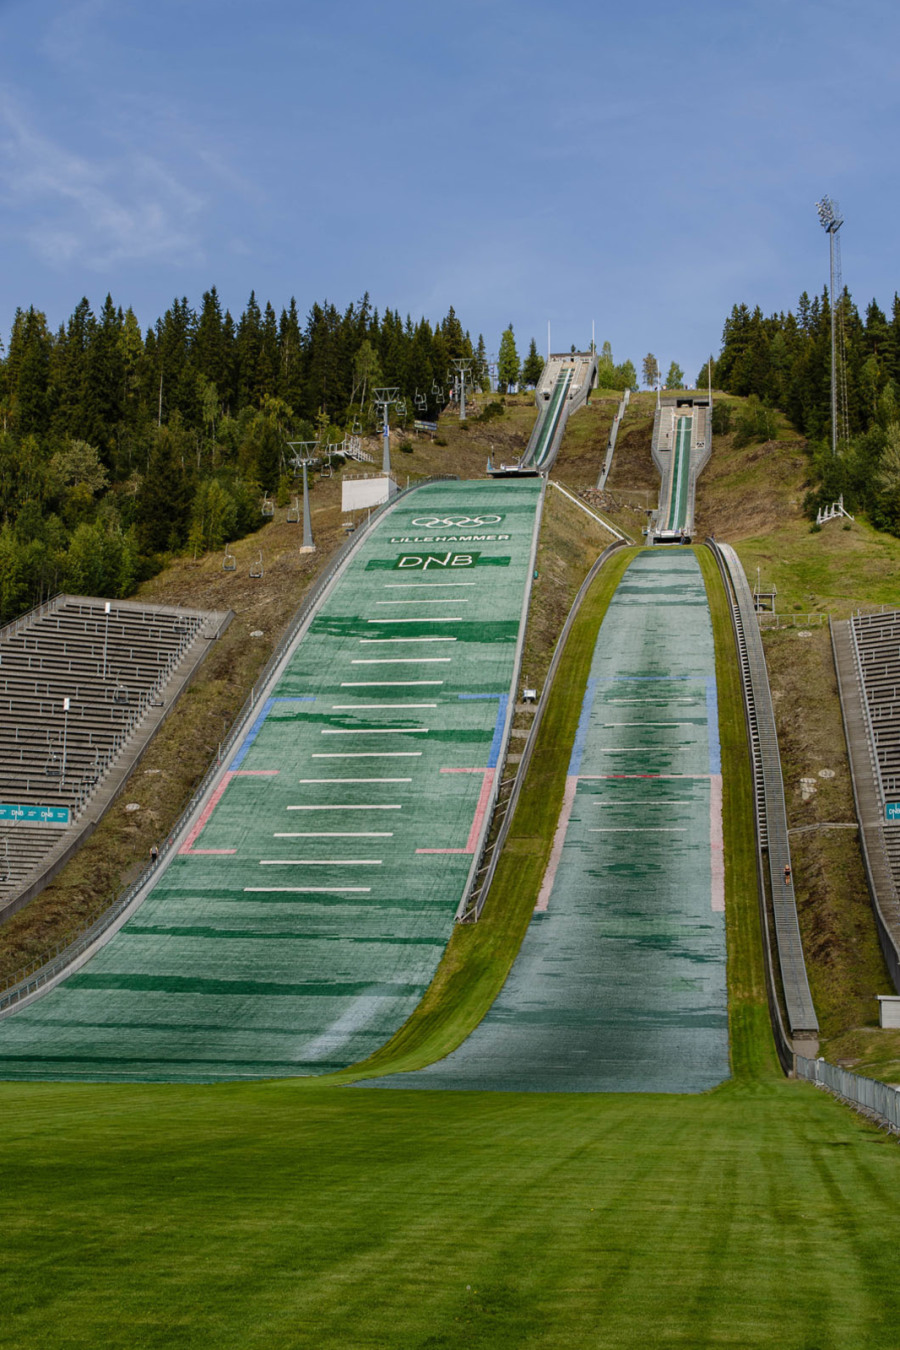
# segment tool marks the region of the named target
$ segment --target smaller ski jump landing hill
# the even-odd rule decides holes
[[[365,1087],[476,1089],[519,1091],[701,1092],[729,1077],[720,757],[713,635],[703,577],[693,552],[668,550],[640,552],[623,576],[600,629],[573,747],[557,835],[534,915],[507,983],[480,1026],[453,1054],[423,1070],[368,1082]]]
[[[708,461],[712,450],[711,409],[709,399],[687,395],[662,399],[655,413],[652,442],[652,458],[662,477],[659,506],[651,521],[648,543],[671,543],[690,542],[694,529],[694,507],[697,477]]]
[[[144,900],[107,944],[62,983],[0,1020],[0,1077],[188,1081],[318,1074],[364,1059],[388,1039],[412,1012],[434,975],[484,837],[509,726],[543,485],[535,478],[518,482],[441,482],[404,495],[365,537],[268,689],[249,728]]]

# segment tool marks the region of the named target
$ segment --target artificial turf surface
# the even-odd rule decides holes
[[[727,610],[712,580],[725,792],[732,1081],[704,1095],[381,1093],[297,1081],[217,1086],[0,1084],[0,1347],[485,1347],[773,1346],[811,1350],[897,1346],[900,1155],[897,1144],[814,1088],[780,1078],[771,1047],[760,963],[748,776],[736,673],[727,652]]]

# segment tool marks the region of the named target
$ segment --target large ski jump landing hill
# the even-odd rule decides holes
[[[400,499],[354,554],[258,710],[258,715],[153,889],[127,923],[89,962],[56,987],[0,1022],[0,1076],[10,1078],[209,1080],[322,1073],[363,1059],[389,1038],[415,1008],[438,965],[487,824],[497,768],[508,727],[542,484],[532,481],[434,483]]]
[[[532,1091],[703,1091],[729,1077],[720,756],[713,635],[703,577],[693,552],[667,549],[640,553],[623,575],[600,630],[575,737],[557,838],[536,910],[508,982],[481,1024],[456,1052],[424,1070],[371,1082],[365,1086]]]

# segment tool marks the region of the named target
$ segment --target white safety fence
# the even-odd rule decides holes
[[[820,1058],[813,1060],[796,1055],[796,1073],[797,1077],[826,1088],[844,1100],[871,1112],[892,1129],[900,1132],[900,1089],[835,1066]]]

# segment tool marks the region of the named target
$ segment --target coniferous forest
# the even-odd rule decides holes
[[[37,309],[17,310],[0,367],[0,621],[7,621],[58,591],[122,597],[158,569],[169,552],[216,548],[261,524],[260,496],[287,491],[285,455],[287,440],[341,441],[347,430],[373,430],[372,390],[381,383],[398,387],[406,401],[391,416],[434,418],[453,384],[453,358],[473,357],[480,372],[487,370],[483,338],[474,346],[452,309],[437,325],[373,309],[367,296],[340,313],[331,303],[314,304],[302,322],[294,299],[278,316],[270,303],[261,308],[253,293],[237,322],[222,306],[215,288],[205,293],[199,311],[180,298],[144,333],[131,309],[121,310],[109,295],[98,315],[84,298],[56,333]]]
[[[840,301],[836,337],[844,355],[847,435],[840,434],[837,456],[831,450],[831,308],[827,291],[812,300],[804,291],[795,310],[764,317],[760,309],[736,304],[725,322],[721,353],[713,363],[713,384],[720,389],[749,399],[733,418],[726,404],[714,409],[713,431],[733,430],[738,444],[771,439],[775,431],[772,410],[779,409],[810,442],[812,486],[805,504],[813,517],[818,507],[843,493],[849,511],[864,511],[874,526],[900,535],[900,296],[894,295],[889,318],[873,299],[862,318],[846,289]],[[706,385],[706,368],[698,376],[698,386]]]
[[[253,295],[235,321],[211,288],[196,311],[184,297],[144,332],[133,312],[107,298],[98,315],[85,298],[55,333],[37,309],[16,311],[7,352],[0,351],[0,622],[7,621],[59,590],[125,597],[173,552],[213,549],[260,526],[260,496],[288,492],[285,452],[288,440],[340,442],[348,431],[374,431],[372,393],[381,383],[398,387],[405,402],[394,411],[398,421],[435,417],[453,385],[453,359],[472,356],[479,384],[488,370],[483,337],[474,344],[452,308],[438,324],[373,309],[367,295],[341,312],[332,303],[315,303],[302,322],[294,299],[279,315]],[[712,374],[715,387],[748,400],[735,410],[720,402],[714,412],[714,431],[733,431],[738,444],[773,439],[778,409],[811,444],[809,511],[843,493],[848,510],[863,511],[877,527],[900,534],[900,296],[895,294],[889,318],[873,299],[862,319],[847,290],[840,301],[849,434],[831,454],[831,311],[828,296],[801,296],[796,310],[769,315],[740,303],[730,312]],[[707,384],[706,366],[698,375],[698,388]],[[612,362],[606,343],[601,364]]]

